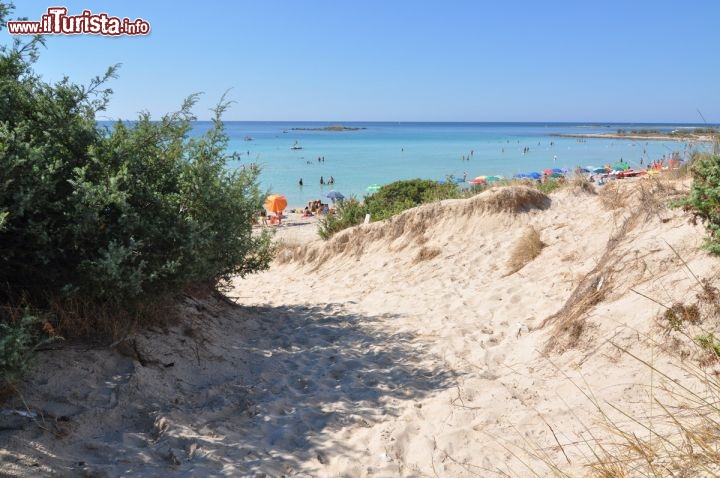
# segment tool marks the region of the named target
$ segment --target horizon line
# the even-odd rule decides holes
[[[322,123],[332,125],[340,125],[347,123],[422,124],[535,124],[539,125],[548,124],[565,124],[598,126],[617,125],[688,125],[695,126],[699,125],[709,127],[720,127],[720,123],[702,122],[687,122],[679,121],[675,122],[631,121],[526,121],[519,120],[507,121],[475,120],[261,120],[239,119],[221,119],[225,123],[231,122],[244,123]],[[124,122],[131,122],[138,121],[138,119],[108,118],[103,119],[96,119],[96,121],[111,122],[123,121]],[[211,122],[214,120],[209,118],[207,119],[195,119],[190,122]]]

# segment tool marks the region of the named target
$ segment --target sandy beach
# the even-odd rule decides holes
[[[650,435],[642,420],[655,418],[663,381],[675,379],[693,388],[698,383],[677,365],[677,352],[693,362],[697,354],[678,334],[664,329],[660,317],[672,304],[696,302],[703,279],[716,283],[720,260],[702,251],[705,230],[684,211],[663,205],[688,187],[687,183],[642,179],[596,193],[570,187],[548,196],[526,187],[495,188],[469,199],[444,201],[415,208],[391,219],[346,230],[325,242],[316,237],[316,221],[291,214],[276,228],[279,253],[270,271],[234,280],[227,295],[234,304],[215,298],[184,298],[179,324],[134,335],[112,348],[93,349],[66,344],[41,353],[39,366],[23,385],[20,396],[3,403],[0,415],[0,476],[208,476],[405,477],[552,476],[558,469],[572,476],[592,476],[587,466],[601,450],[598,444],[619,441],[603,416],[643,437]],[[541,252],[519,268],[510,266],[525,236],[534,229],[541,238]],[[671,425],[656,418],[651,429],[661,432]],[[652,363],[665,378],[638,359]]]

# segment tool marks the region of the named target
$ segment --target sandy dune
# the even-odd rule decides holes
[[[69,347],[41,354],[42,364],[21,390],[27,407],[17,400],[4,404],[0,420],[0,472],[10,476],[443,476],[551,476],[550,463],[581,477],[593,455],[586,445],[609,434],[585,393],[591,393],[621,425],[630,421],[616,410],[639,417],[653,413],[648,387],[660,380],[650,369],[618,348],[624,347],[680,380],[690,380],[661,349],[672,346],[657,322],[666,305],[691,300],[700,290],[698,279],[716,279],[720,261],[702,252],[703,228],[690,223],[687,213],[657,205],[654,198],[671,196],[679,184],[638,183],[614,198],[571,189],[547,197],[529,188],[494,189],[474,198],[421,206],[383,223],[374,223],[343,232],[327,242],[312,239],[314,226],[291,221],[276,230],[284,246],[270,271],[233,282],[229,295],[239,306],[212,299],[183,301],[183,322],[166,330],[150,330],[111,349],[88,350]],[[531,226],[545,245],[539,256],[513,274],[507,265],[516,244]],[[38,413],[34,420],[12,410]],[[657,345],[648,345],[648,337],[657,337]]]

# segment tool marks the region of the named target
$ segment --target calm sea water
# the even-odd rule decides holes
[[[371,184],[382,185],[396,180],[417,178],[442,180],[450,176],[471,179],[480,175],[502,175],[510,178],[513,174],[557,167],[598,166],[623,160],[635,166],[678,152],[685,158],[695,149],[702,149],[708,146],[671,141],[649,141],[556,137],[551,134],[613,132],[620,128],[628,130],[646,128],[668,131],[681,127],[694,127],[703,125],[636,124],[502,123],[411,123],[365,122],[342,123],[348,127],[364,128],[356,131],[307,131],[294,128],[322,128],[332,123],[298,122],[227,122],[225,126],[230,139],[230,150],[241,154],[239,161],[228,164],[230,168],[250,167],[252,163],[261,167],[260,184],[267,192],[285,194],[291,206],[303,206],[310,200],[322,198],[331,190],[362,198]],[[198,133],[208,128],[210,123],[197,122],[194,129]],[[320,185],[320,177],[326,181],[331,175],[335,181],[334,185]],[[291,149],[297,143],[302,149]]]

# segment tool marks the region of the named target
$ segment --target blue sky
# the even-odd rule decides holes
[[[35,70],[50,82],[66,76],[83,84],[113,64],[122,63],[118,78],[110,83],[115,93],[105,117],[130,119],[147,110],[155,117],[178,108],[183,98],[196,91],[204,93],[194,112],[203,120],[210,116],[209,109],[227,89],[234,103],[224,118],[229,120],[408,121],[502,121],[703,122],[698,109],[709,123],[720,123],[720,62],[716,61],[720,44],[720,0],[593,1],[457,0],[436,1],[376,0],[316,0],[179,1],[127,0],[122,2],[17,0],[15,15],[38,21],[50,6],[64,5],[72,15],[85,9],[114,16],[145,19],[153,29],[148,36],[110,38],[96,35],[50,36]],[[7,43],[11,36],[3,29],[0,42]]]

